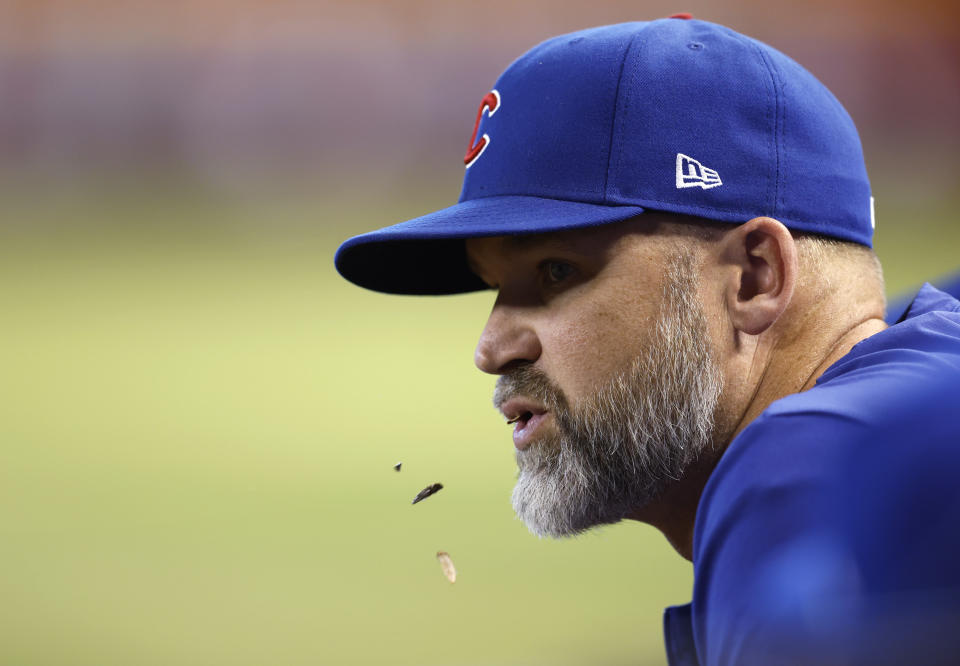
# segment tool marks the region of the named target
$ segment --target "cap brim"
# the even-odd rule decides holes
[[[335,265],[341,276],[360,286],[384,293],[435,295],[459,293],[485,289],[486,285],[468,269],[463,239],[490,236],[539,234],[601,225],[628,219],[642,213],[644,209],[637,206],[612,206],[524,196],[499,196],[471,200],[398,224],[351,238],[342,244],[335,255]]]

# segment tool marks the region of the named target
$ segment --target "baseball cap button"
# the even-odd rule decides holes
[[[679,19],[689,20],[693,18],[693,15],[690,13],[677,13],[669,16],[668,18]]]

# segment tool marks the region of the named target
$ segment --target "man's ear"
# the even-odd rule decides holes
[[[769,217],[756,217],[735,228],[723,237],[725,263],[735,269],[725,290],[726,305],[731,322],[736,329],[750,335],[758,335],[771,326],[785,311],[792,298],[799,269],[795,242],[790,232],[781,222]]]

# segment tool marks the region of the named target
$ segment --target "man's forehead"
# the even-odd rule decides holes
[[[473,239],[478,250],[483,251],[519,252],[539,248],[569,248],[573,249],[579,246],[583,246],[587,235],[583,229],[535,234],[515,235]],[[468,249],[470,246],[470,241],[468,241]]]
[[[536,234],[483,237],[466,240],[466,249],[468,264],[476,274],[486,263],[510,259],[530,252],[557,251],[572,252],[580,254],[595,252],[607,243],[604,234],[600,234],[594,229],[578,229],[572,230]]]
[[[641,243],[654,232],[657,225],[650,217],[642,221],[637,218],[628,221],[567,230],[533,234],[473,238],[466,241],[467,264],[471,271],[489,285],[498,283],[503,272],[525,260],[533,259],[540,260],[549,258],[587,261],[594,265],[611,260],[626,240],[639,238]]]
[[[650,212],[625,221],[572,229],[533,234],[480,237],[466,240],[467,257],[471,264],[484,258],[494,260],[499,257],[509,257],[533,251],[548,250],[561,250],[583,254],[605,253],[615,246],[618,241],[629,236],[653,236],[663,229],[663,223],[683,220],[678,216],[670,216]]]

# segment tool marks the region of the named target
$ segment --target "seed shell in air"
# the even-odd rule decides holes
[[[393,468],[396,472],[400,472],[401,470],[402,462],[397,462],[393,467]]]
[[[420,491],[417,495],[412,502],[412,504],[415,504],[430,496],[434,494],[444,487],[439,483],[435,483]]]
[[[456,570],[452,561],[448,553],[443,551],[438,551],[436,556],[441,566],[443,573],[451,583],[456,583]]]

